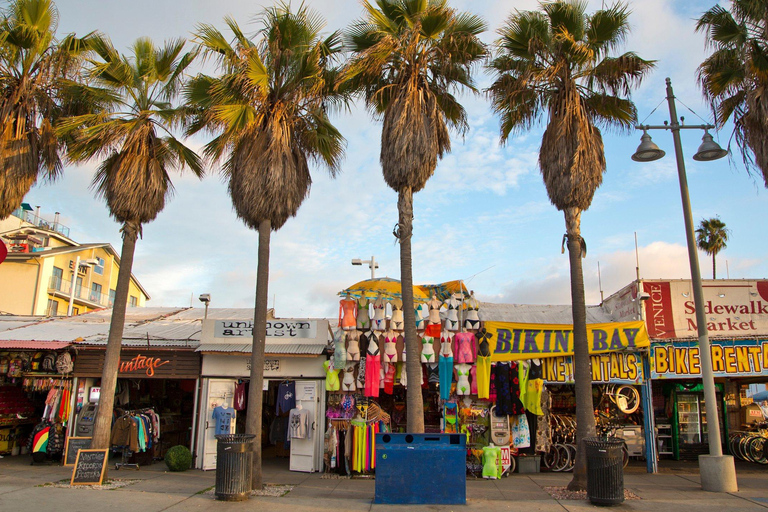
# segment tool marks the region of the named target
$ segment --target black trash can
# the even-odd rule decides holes
[[[248,499],[252,488],[253,445],[253,440],[256,436],[252,434],[229,434],[227,435],[216,435],[217,447],[215,496],[217,500],[232,501],[242,501]]]
[[[623,439],[612,437],[608,438],[590,437],[584,439],[587,461],[587,496],[594,505],[620,505],[624,500],[623,471],[623,455],[622,451]]]

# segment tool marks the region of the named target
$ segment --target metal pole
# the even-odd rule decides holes
[[[376,264],[375,257],[373,256],[371,256],[370,265],[371,275],[371,279],[375,279],[375,272]]]
[[[72,316],[73,308],[73,302],[75,290],[75,285],[79,268],[80,260],[79,254],[76,258],[75,266],[74,267],[71,281],[70,286],[70,292],[68,308],[67,315],[68,317]]]
[[[707,413],[708,436],[710,455],[718,457],[723,455],[721,443],[718,408],[712,367],[710,346],[704,309],[704,298],[698,257],[694,234],[694,229],[680,135],[680,131],[671,81],[668,77],[666,83],[667,98],[670,112],[671,128],[673,136],[680,186],[693,289],[699,345],[700,362]]]

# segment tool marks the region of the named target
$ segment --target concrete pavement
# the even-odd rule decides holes
[[[198,510],[244,511],[263,510],[278,512],[326,511],[333,512],[427,510],[444,511],[457,510],[541,512],[555,512],[593,510],[594,506],[583,500],[554,500],[543,488],[549,486],[565,486],[570,479],[570,474],[546,473],[530,475],[514,474],[499,481],[467,480],[467,506],[388,506],[372,504],[376,482],[371,479],[323,479],[320,474],[293,473],[287,470],[287,460],[265,461],[265,481],[271,484],[294,484],[293,490],[284,497],[254,497],[244,502],[220,502],[204,492],[215,484],[215,473],[192,470],[182,473],[166,473],[164,464],[160,462],[137,471],[128,469],[110,471],[109,478],[136,479],[136,483],[110,491],[76,488],[42,487],[46,483],[69,479],[72,469],[59,466],[30,466],[28,457],[5,457],[0,462],[0,511],[66,510],[122,512],[182,512]],[[701,490],[696,464],[677,464],[672,469],[666,468],[660,474],[648,475],[642,467],[627,468],[624,486],[642,499],[627,501],[611,510],[640,512],[668,510],[687,512],[766,511],[768,507],[768,467],[746,465],[737,467],[739,491],[735,493],[710,493]]]

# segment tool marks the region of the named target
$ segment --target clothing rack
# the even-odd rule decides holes
[[[128,459],[133,452],[131,451],[129,446],[122,446],[121,462],[115,463],[115,469],[118,470],[125,467],[132,468],[138,470],[139,468],[139,463],[129,463]],[[153,407],[149,407],[133,410],[122,410],[122,414],[119,415],[117,419],[123,418],[127,416],[131,416],[150,413],[157,415],[157,414]]]

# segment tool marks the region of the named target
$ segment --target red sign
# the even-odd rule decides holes
[[[128,361],[124,361],[120,363],[119,372],[122,373],[129,373],[141,370],[145,370],[147,376],[151,377],[154,375],[155,369],[169,363],[169,360],[163,360],[159,358],[155,358],[144,356],[137,354],[134,358]]]
[[[4,242],[0,240],[0,263],[1,263],[6,259],[8,251],[5,242]]]
[[[646,324],[649,337],[654,338],[672,338],[676,337],[673,313],[672,310],[672,302],[669,282],[643,282],[643,290],[651,296],[645,302]]]

